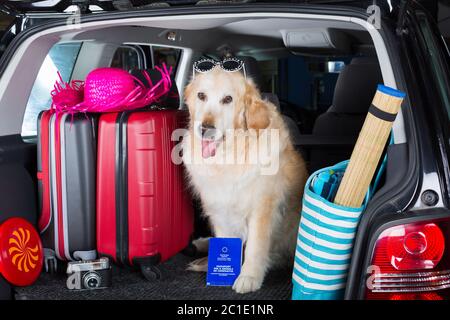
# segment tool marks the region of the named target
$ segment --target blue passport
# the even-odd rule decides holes
[[[232,286],[234,282],[241,272],[242,256],[242,240],[239,238],[211,238],[209,241],[209,245],[207,281],[207,286]]]

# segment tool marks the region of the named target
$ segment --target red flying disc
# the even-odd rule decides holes
[[[39,235],[33,226],[23,218],[10,218],[0,225],[0,272],[9,283],[18,286],[25,286],[30,285],[36,281],[41,271],[43,263],[43,255],[42,244]]]

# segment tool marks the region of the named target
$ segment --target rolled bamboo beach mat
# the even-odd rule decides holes
[[[406,94],[398,90],[383,85],[379,85],[376,93],[354,148],[347,168],[345,172],[337,192],[334,202],[339,205],[356,208],[361,207],[376,170],[391,131],[393,123],[399,111]]]

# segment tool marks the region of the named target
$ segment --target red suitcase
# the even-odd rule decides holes
[[[188,116],[185,112],[177,110],[162,110],[158,111],[127,112],[103,114],[99,119],[98,138],[97,191],[97,247],[99,255],[110,257],[119,264],[140,267],[145,277],[153,279],[159,275],[154,265],[164,261],[189,246],[193,227],[193,212],[192,201],[185,186],[182,165],[175,165],[171,159],[172,150],[177,142],[171,141],[172,130],[183,127]]]

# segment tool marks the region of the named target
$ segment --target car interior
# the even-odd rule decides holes
[[[36,125],[39,112],[50,107],[51,99],[50,93],[59,71],[65,81],[84,80],[89,71],[99,67],[117,67],[132,72],[138,69],[150,69],[163,63],[173,67],[174,76],[182,102],[183,90],[192,75],[192,63],[203,57],[218,59],[231,56],[244,60],[246,76],[252,78],[264,97],[278,107],[291,133],[295,146],[307,162],[309,172],[349,159],[378,83],[395,83],[390,64],[382,44],[363,24],[345,18],[313,17],[296,18],[273,15],[229,15],[212,18],[140,18],[90,23],[83,27],[63,26],[44,31],[27,39],[16,51],[0,82],[0,136],[22,136],[23,142],[22,163],[33,180],[36,192]],[[142,276],[129,270],[116,268],[113,275],[114,286],[110,289],[74,293],[66,289],[63,274],[43,274],[36,284],[30,287],[16,288],[16,299],[101,298],[152,299],[224,299],[240,297],[229,288],[205,287],[205,275],[186,271],[186,264],[193,258],[180,254],[160,266],[162,278],[153,283],[144,280]],[[275,270],[268,275],[261,290],[241,297],[245,299],[290,299],[291,271]],[[207,223],[197,216],[195,236],[208,235]]]

